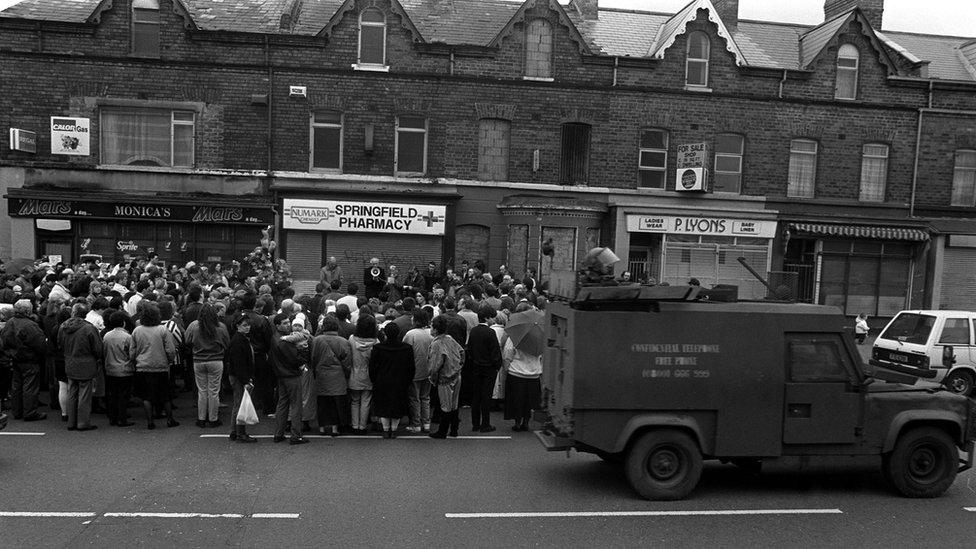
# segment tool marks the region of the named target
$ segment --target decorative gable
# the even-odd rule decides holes
[[[537,8],[540,4],[545,3],[552,12],[556,13],[559,23],[565,27],[568,31],[571,39],[578,45],[580,53],[587,54],[592,54],[590,46],[584,38],[563,7],[555,0],[526,0],[506,24],[492,40],[488,45],[490,47],[498,47],[503,39],[511,35],[514,31],[516,24],[525,21],[527,11],[531,8]]]
[[[860,25],[861,32],[868,40],[878,55],[878,59],[886,68],[889,74],[899,74],[898,64],[890,57],[889,50],[871,26],[869,22],[860,9],[856,8],[807,31],[800,37],[799,54],[800,69],[809,69],[815,61],[829,45],[837,41],[837,36],[850,27],[852,22],[857,21]],[[913,62],[919,62],[915,58]]]
[[[660,26],[657,34],[648,51],[648,56],[657,59],[663,59],[666,51],[675,41],[678,36],[684,34],[688,23],[696,19],[699,9],[707,10],[709,20],[717,26],[718,35],[726,41],[726,50],[733,54],[736,64],[740,66],[747,65],[747,60],[732,37],[732,35],[721,19],[719,13],[710,0],[695,0]]]
[[[398,0],[346,0],[336,11],[322,30],[318,32],[317,36],[322,37],[327,37],[331,35],[337,25],[339,25],[346,13],[353,12],[358,12],[363,9],[370,7],[374,7],[385,12],[390,12],[399,16],[403,22],[403,26],[411,32],[415,42],[426,42],[424,37],[415,25],[401,4]]]

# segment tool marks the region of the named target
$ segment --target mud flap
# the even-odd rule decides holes
[[[972,468],[974,456],[974,448],[976,448],[976,442],[971,440],[966,443],[966,446],[963,451],[966,452],[966,456],[964,459],[960,459],[960,467],[957,472],[962,472],[968,470]]]

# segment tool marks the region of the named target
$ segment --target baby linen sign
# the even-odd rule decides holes
[[[317,200],[283,199],[283,228],[288,229],[332,231],[413,234],[422,235],[443,235],[445,231],[446,206],[417,204],[366,202],[335,200]]]

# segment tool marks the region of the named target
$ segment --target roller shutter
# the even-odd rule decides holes
[[[953,248],[947,247],[945,250],[942,277],[941,294],[939,308],[945,310],[976,310],[976,248]]]
[[[320,271],[323,264],[323,233],[319,231],[302,231],[288,230],[287,235],[287,253],[286,260],[291,270],[293,281],[293,287],[297,294],[307,294],[314,293],[315,287],[319,281]]]
[[[414,267],[418,267],[421,271],[425,270],[428,262],[433,261],[440,266],[442,251],[442,236],[331,232],[327,234],[325,256],[335,256],[344,274],[344,286],[352,281],[360,286],[360,295],[364,295],[364,270],[371,257],[377,257],[382,267],[387,270],[390,265],[397,266],[400,274],[405,274]]]

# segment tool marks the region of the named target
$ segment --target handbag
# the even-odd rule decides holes
[[[249,393],[245,388],[243,394],[239,411],[237,415],[236,422],[239,425],[255,425],[259,423],[258,417]]]

